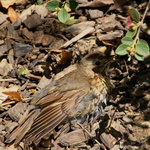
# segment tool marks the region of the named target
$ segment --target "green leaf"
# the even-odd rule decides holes
[[[59,22],[65,23],[70,16],[66,10],[67,9],[62,8],[58,13],[58,19],[61,21]]]
[[[66,4],[68,8],[70,8],[72,10],[78,9],[79,7],[79,5],[76,1],[72,0],[67,0]]]
[[[24,75],[28,74],[29,72],[29,70],[25,67],[21,68],[18,70],[18,72],[19,74]]]
[[[49,1],[51,2],[47,3],[46,7],[47,9],[52,11],[56,11],[56,8],[61,8],[62,5],[63,4],[57,1]]]
[[[68,25],[69,25],[73,24],[79,20],[77,19],[72,19],[74,20],[69,20],[64,23]]]
[[[132,38],[133,37],[134,37],[137,31],[137,29],[135,30],[128,30],[125,36],[128,37]]]
[[[137,42],[137,44],[145,44],[149,47],[148,43],[144,40],[143,39],[139,39]]]
[[[128,54],[127,48],[131,46],[128,45],[126,44],[122,44],[119,46],[118,47],[115,52],[116,52],[116,54],[120,55],[124,55]]]
[[[137,60],[142,61],[144,60],[144,57],[140,55],[136,54],[134,56]]]
[[[133,43],[133,39],[129,37],[126,36],[121,39],[121,40],[123,44],[132,45]]]
[[[134,8],[132,8],[131,11],[131,16],[133,20],[137,23],[140,21],[140,15],[138,11]]]
[[[42,1],[37,1],[37,5],[41,6],[43,3]]]
[[[135,51],[136,49],[137,54],[144,56],[149,54],[149,46],[148,45],[139,43],[140,44],[136,44]]]

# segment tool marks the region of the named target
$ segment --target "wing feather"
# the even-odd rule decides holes
[[[39,115],[34,122],[36,122],[37,125],[38,123],[43,122],[41,121],[49,117],[50,116],[51,116],[51,119],[54,115],[55,117],[56,113],[60,111],[60,107],[50,108],[48,105],[45,110],[44,108],[42,111],[41,111]],[[49,118],[49,119],[50,119],[50,118]]]
[[[40,113],[36,119],[35,119],[33,124],[31,128],[25,138],[27,142],[33,141],[36,143],[40,139],[48,133],[50,132],[63,121],[67,117],[71,110],[73,110],[76,106],[83,98],[87,93],[87,90],[86,92],[82,90],[70,90],[72,91],[67,91],[63,93],[65,94],[60,93],[60,97],[58,94],[59,99],[53,103],[47,106],[44,102],[40,101],[38,103],[42,109]],[[50,98],[51,100],[51,95],[45,97],[47,102],[49,101],[46,99]],[[54,92],[53,95],[55,95]]]
[[[39,121],[38,118],[34,121],[33,126],[32,124],[31,132],[35,132],[39,130],[39,129],[44,127],[45,129],[47,127],[46,124],[49,124],[50,127],[52,125],[55,124],[56,121],[53,121],[58,117],[59,117],[60,114],[62,118],[64,115],[64,113],[63,115],[61,111],[56,111],[52,114],[50,109],[49,112],[49,113],[45,119],[45,117]],[[54,107],[53,109],[55,109]]]
[[[39,112],[37,111],[33,111],[30,113],[29,114],[24,122],[23,122],[18,126],[19,127],[15,129],[9,136],[5,142],[8,143],[12,142],[14,139],[15,141],[16,146],[22,139],[29,130],[31,127],[34,121],[34,120],[37,116]]]
[[[66,116],[63,113],[62,115],[60,111],[59,113],[55,114],[55,116],[51,118],[50,119],[51,115],[51,113],[46,119],[42,120],[43,121],[37,124],[36,125],[36,121],[33,125],[33,129],[32,127],[30,131],[29,129],[29,132],[26,137],[25,137],[27,141],[31,141],[30,138],[34,138],[35,140],[39,140],[38,139],[43,137],[45,135],[50,132],[59,124],[64,120]]]
[[[42,106],[46,105],[51,104],[57,101],[63,97],[63,92],[61,92],[58,94],[57,95],[57,91],[52,91],[54,92],[44,97],[38,101],[37,101],[36,105]]]

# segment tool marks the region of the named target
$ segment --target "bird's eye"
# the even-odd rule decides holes
[[[101,65],[100,64],[100,61],[96,61],[95,64],[97,66]]]

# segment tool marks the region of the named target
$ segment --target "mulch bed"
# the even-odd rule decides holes
[[[121,39],[126,31],[124,27],[127,15],[124,9],[132,5],[137,6],[137,2],[126,4],[118,9],[116,8],[107,12],[108,6],[101,7],[101,9],[95,8],[82,7],[77,10],[72,12],[72,15],[79,19],[78,23],[68,26],[58,22],[56,14],[49,11],[38,12],[36,8],[35,9],[36,4],[26,0],[25,4],[13,6],[16,11],[21,14],[25,10],[32,10],[29,14],[27,13],[25,18],[19,18],[13,23],[7,18],[2,22],[0,22],[0,81],[1,92],[6,91],[9,96],[13,90],[16,93],[10,97],[0,107],[0,149],[3,150],[23,149],[24,144],[21,142],[18,148],[14,148],[13,142],[11,145],[4,143],[7,137],[18,124],[20,119],[26,110],[34,93],[50,83],[52,77],[56,74],[64,70],[66,67],[71,66],[76,63],[86,54],[90,51],[97,50],[106,52],[116,48],[119,44]],[[109,101],[101,113],[98,120],[90,127],[86,123],[81,126],[75,122],[67,123],[58,127],[51,137],[48,135],[42,139],[37,148],[33,144],[29,149],[44,150],[44,149],[60,150],[69,149],[67,150],[85,149],[96,150],[100,149],[109,150],[133,150],[137,149],[142,150],[146,150],[150,149],[150,60],[150,56],[147,56],[143,62],[140,62],[134,59],[128,62],[128,57],[126,56],[121,57],[117,56],[115,62],[110,66],[109,73],[114,87]],[[149,38],[148,33],[143,33],[142,31],[141,36],[149,43]],[[0,12],[2,16],[6,15],[6,9],[2,9]],[[5,98],[6,95],[2,95],[0,100]],[[80,34],[81,38],[76,37]]]

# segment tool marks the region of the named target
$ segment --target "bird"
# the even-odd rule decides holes
[[[113,60],[111,56],[108,56],[103,53],[99,51],[93,51],[83,57],[76,65],[76,69],[73,70],[67,73],[62,77],[56,80],[53,80],[41,90],[35,93],[30,103],[31,107],[29,110],[29,112],[24,121],[21,122],[18,126],[7,138],[5,142],[8,143],[14,142],[15,145],[17,145],[23,140],[28,145],[34,144],[38,145],[39,141],[47,134],[51,132],[59,125],[65,122],[72,120],[76,118],[77,121],[82,122],[83,118],[90,116],[96,116],[100,111],[102,103],[108,101],[110,93],[112,88],[112,84],[108,75],[108,70],[109,66]]]

